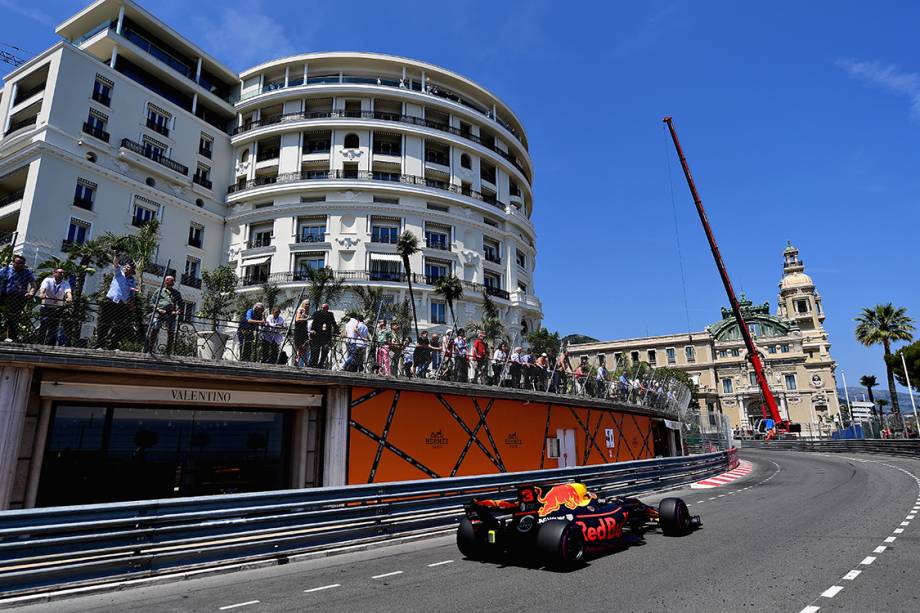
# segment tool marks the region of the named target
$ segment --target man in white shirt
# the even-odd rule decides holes
[[[65,313],[64,306],[72,302],[72,291],[69,283],[64,277],[64,270],[60,268],[53,271],[52,275],[42,281],[39,291],[39,296],[41,300],[39,337],[41,344],[57,345],[62,335],[61,324]]]
[[[369,339],[369,330],[363,320],[363,316],[357,315],[349,320],[345,328],[347,356],[344,364],[343,369],[350,372],[356,372],[362,369],[364,361],[365,352]]]
[[[262,359],[263,363],[268,363],[275,364],[279,363],[279,353],[281,344],[283,340],[286,323],[280,313],[280,308],[275,307],[271,310],[271,314],[265,318],[265,322],[261,330],[262,350]]]

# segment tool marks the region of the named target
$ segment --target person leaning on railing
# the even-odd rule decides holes
[[[262,362],[272,364],[285,363],[287,360],[286,355],[282,360],[280,354],[281,344],[283,341],[286,324],[279,307],[274,307],[266,318],[260,334],[261,338],[261,354]]]
[[[256,349],[256,332],[259,327],[265,323],[265,317],[264,306],[261,302],[257,302],[249,309],[245,313],[239,324],[237,333],[240,346],[240,361],[254,361]]]
[[[461,328],[457,330],[457,335],[453,342],[453,358],[454,362],[453,367],[454,381],[464,383],[468,382],[468,369],[467,346],[467,341],[465,337],[465,330]]]
[[[26,304],[30,302],[35,293],[36,281],[32,272],[27,268],[25,258],[20,255],[14,255],[10,264],[0,269],[0,318],[2,318],[2,328],[0,332],[7,341],[15,342],[19,340],[19,328],[21,316]]]
[[[305,367],[309,362],[309,354],[310,350],[309,337],[309,329],[311,320],[310,313],[310,300],[304,299],[300,304],[295,314],[294,323],[294,345],[296,352],[296,366]]]
[[[158,291],[154,299],[154,316],[149,335],[146,343],[145,352],[155,352],[160,330],[165,328],[167,336],[165,352],[168,356],[174,352],[175,336],[179,318],[184,308],[184,301],[180,292],[175,287],[175,279],[172,275],[168,275],[164,278],[163,285]]]
[[[64,277],[64,270],[58,267],[41,283],[38,294],[41,301],[40,311],[39,343],[53,346],[57,345],[62,336],[61,327],[65,313],[65,307],[72,302],[72,291],[69,283]]]
[[[426,378],[428,374],[428,369],[432,362],[431,341],[429,338],[427,330],[421,332],[414,349],[413,360],[416,376],[420,378]]]
[[[96,334],[96,348],[113,349],[128,336],[135,336],[133,315],[135,306],[137,292],[134,263],[130,261],[121,266],[119,253],[114,253],[113,258],[113,275],[110,286],[104,300],[99,304],[99,318]]]
[[[473,341],[470,350],[470,358],[473,362],[474,382],[480,384],[486,384],[487,380],[489,363],[488,356],[488,347],[486,343],[486,335],[481,330]]]
[[[363,365],[365,353],[369,338],[369,331],[364,321],[364,316],[358,315],[351,318],[346,325],[345,330],[347,355],[343,366],[343,370],[351,372],[357,372]]]
[[[309,364],[312,367],[327,368],[328,357],[333,336],[337,331],[337,324],[333,313],[329,311],[329,305],[324,303],[321,308],[313,314],[311,328],[311,352]]]

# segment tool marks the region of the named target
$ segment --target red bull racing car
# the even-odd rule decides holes
[[[475,498],[465,506],[465,515],[458,528],[457,543],[462,555],[475,560],[489,559],[498,555],[519,555],[549,567],[567,568],[581,563],[586,554],[620,547],[626,543],[624,536],[632,535],[640,538],[645,531],[659,527],[666,536],[684,536],[701,525],[700,516],[691,516],[683,499],[672,497],[663,499],[657,508],[645,504],[636,498],[626,497],[599,498],[582,483],[568,483],[552,486],[527,485],[519,488],[516,501],[484,499]]]

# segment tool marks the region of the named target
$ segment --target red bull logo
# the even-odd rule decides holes
[[[537,499],[542,505],[539,511],[539,517],[544,517],[562,508],[563,506],[571,510],[575,510],[579,507],[587,506],[595,497],[596,495],[588,493],[586,486],[580,483],[573,483],[554,486],[547,492],[545,496],[538,495]]]

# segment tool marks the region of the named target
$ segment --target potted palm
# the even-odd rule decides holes
[[[197,316],[210,321],[210,330],[198,330],[198,356],[207,359],[222,359],[225,351],[229,335],[219,330],[220,321],[225,321],[232,315],[235,299],[235,290],[239,281],[235,272],[227,264],[209,271],[202,271],[202,283],[204,288],[202,306]]]

